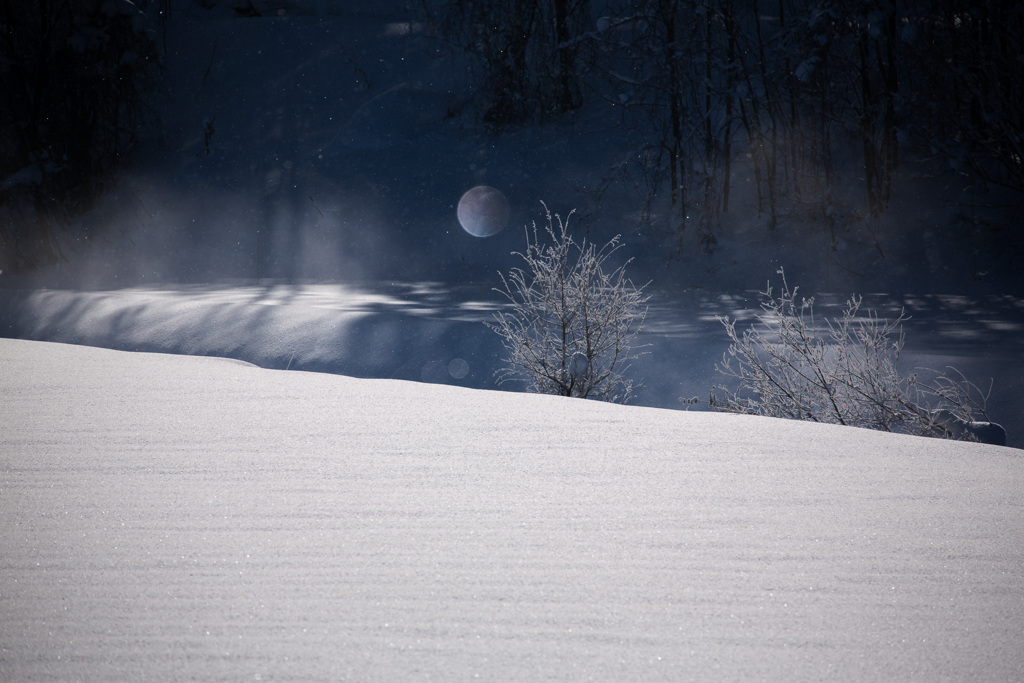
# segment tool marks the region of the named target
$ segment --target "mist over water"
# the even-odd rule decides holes
[[[120,0],[102,3],[102,12],[158,12],[165,72],[151,103],[162,125],[142,131],[135,153],[93,208],[58,227],[66,262],[27,273],[0,272],[0,336],[55,344],[5,342],[0,401],[0,515],[17,532],[0,535],[0,677],[151,677],[238,678],[440,678],[674,680],[688,677],[785,678],[1013,674],[1023,671],[1011,627],[1022,623],[1020,452],[782,420],[674,412],[707,410],[729,342],[722,318],[752,324],[769,281],[777,293],[781,274],[813,303],[818,324],[841,315],[848,296],[862,293],[861,314],[907,318],[900,375],[956,368],[989,394],[989,417],[1005,427],[1009,447],[1024,449],[1024,233],[1005,195],[950,168],[929,148],[900,143],[888,209],[877,215],[867,208],[864,162],[869,153],[853,119],[789,128],[774,90],[737,76],[758,51],[678,37],[672,47],[644,39],[643,3],[567,3],[590,11],[555,48],[607,82],[564,92],[553,110],[549,92],[507,98],[524,118],[500,124],[483,78],[499,82],[472,50],[501,44],[509,21],[482,37],[473,18],[466,52],[433,40],[422,10],[450,6],[455,22],[516,1],[455,3],[444,0]],[[550,396],[508,395],[524,386],[496,381],[508,352],[488,323],[510,303],[499,289],[535,231],[543,246],[545,208],[566,219],[576,244],[622,243],[609,260],[652,297],[628,378],[636,382],[632,408]],[[818,59],[838,43],[828,31],[893,30],[875,20],[893,7],[818,31],[826,3],[799,3],[784,23],[773,3],[734,5],[742,30],[762,29],[777,63],[810,48],[778,74],[799,110],[833,106],[804,97],[819,75],[851,76]],[[688,141],[706,137],[718,147],[666,147],[671,122],[642,112],[672,59],[684,72]],[[674,3],[681,37],[732,30],[721,12],[691,22],[684,3]],[[653,72],[606,70],[593,48],[629,52],[619,66],[653,54]],[[830,186],[795,185],[801,166],[828,168]],[[744,126],[758,128],[776,157],[752,146]],[[594,371],[579,355],[566,368],[578,378]],[[541,65],[547,77],[572,73],[556,60]],[[711,186],[728,178],[728,211]],[[877,83],[878,104],[892,103],[888,83]],[[701,93],[704,65],[720,79]],[[0,173],[0,241],[4,236],[4,182]],[[913,28],[915,5],[896,18]]]
[[[817,298],[820,314],[836,311],[849,293],[868,294],[864,305],[892,317],[907,308],[907,361],[932,367],[955,364],[982,384],[995,375],[993,400],[1003,421],[1019,419],[1022,276],[1005,241],[982,230],[986,213],[963,211],[964,183],[955,177],[929,186],[908,174],[898,177],[891,208],[883,217],[851,220],[847,230],[829,230],[820,215],[791,214],[769,231],[749,166],[736,165],[730,211],[723,218],[714,254],[697,254],[691,235],[665,235],[667,197],[643,210],[642,178],[611,171],[633,168],[636,137],[608,115],[587,108],[543,124],[494,129],[480,123],[473,92],[460,76],[465,70],[455,57],[434,55],[423,33],[392,15],[405,10],[367,8],[342,19],[312,15],[247,19],[197,8],[168,23],[168,92],[161,133],[146,140],[138,159],[94,209],[62,233],[68,263],[27,275],[0,274],[6,335],[132,348],[233,355],[268,367],[315,370],[495,388],[493,374],[503,356],[499,340],[482,325],[502,301],[493,291],[525,246],[524,227],[543,219],[542,201],[565,218],[573,209],[572,235],[598,245],[621,234],[628,276],[657,293],[642,338],[649,351],[635,366],[641,405],[679,408],[678,398],[705,397],[727,342],[716,315],[749,319],[758,307],[757,291],[783,266],[791,283]],[[834,163],[855,164],[853,152]]]
[[[54,290],[6,290],[0,305],[0,326],[5,336],[93,345],[133,351],[153,351],[230,357],[270,368],[338,373],[361,377],[411,380],[481,389],[520,390],[518,384],[497,385],[494,374],[506,356],[499,337],[483,324],[507,303],[486,284],[454,285],[441,282],[388,281],[354,285],[265,283],[144,287],[92,291]],[[991,389],[989,416],[1007,429],[1010,446],[1024,446],[1024,380],[1018,362],[1024,355],[1024,300],[1008,296],[981,298],[928,295],[865,295],[862,308],[893,319],[902,309],[909,317],[900,374],[956,367],[983,390]],[[714,370],[729,344],[719,318],[726,316],[750,324],[761,300],[756,290],[727,293],[653,290],[646,325],[637,340],[645,350],[628,374],[640,384],[633,404],[670,409],[688,408],[679,399],[698,398],[696,409],[707,409],[707,393],[725,379]],[[819,296],[814,304],[818,323],[840,316],[845,299],[839,296]]]

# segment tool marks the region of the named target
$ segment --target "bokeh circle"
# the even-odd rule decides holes
[[[469,365],[463,358],[455,358],[448,364],[448,372],[451,377],[455,379],[463,379],[469,372]]]
[[[459,223],[466,232],[476,237],[489,237],[501,232],[508,224],[510,216],[510,205],[508,200],[500,190],[489,186],[481,185],[468,190],[459,201],[457,212]]]

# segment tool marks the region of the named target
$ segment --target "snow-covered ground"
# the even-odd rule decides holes
[[[59,233],[69,262],[28,275],[0,274],[0,336],[0,368],[0,680],[406,680],[1011,679],[1024,677],[1019,635],[1024,625],[1021,451],[676,409],[679,398],[706,397],[727,340],[716,316],[749,317],[779,267],[828,313],[855,291],[884,316],[910,312],[903,370],[954,365],[982,386],[994,377],[990,416],[1007,428],[1009,445],[1024,447],[1024,300],[1018,229],[992,229],[991,198],[949,176],[933,177],[909,154],[897,173],[891,210],[878,219],[853,220],[833,237],[808,216],[788,215],[768,232],[741,167],[714,255],[669,254],[639,220],[639,201],[626,180],[605,181],[633,151],[608,114],[588,107],[547,124],[489,131],[478,123],[462,65],[434,51],[403,2],[279,0],[283,13],[242,20],[222,2],[180,2],[167,25],[167,85],[153,100],[164,124],[93,210]],[[644,383],[634,408],[493,391],[501,344],[483,325],[500,301],[492,291],[524,245],[522,226],[540,217],[541,199],[564,216],[575,207],[574,234],[599,241],[622,233],[631,276],[654,294],[634,377]],[[460,229],[455,208],[463,192],[480,183],[499,188],[511,202],[510,228],[483,240]]]
[[[753,417],[655,409],[419,383],[270,370],[230,360],[137,353],[19,340],[0,340],[0,680],[208,681],[581,680],[1017,680],[1024,677],[1020,632],[1024,623],[1024,460],[1012,449]]]

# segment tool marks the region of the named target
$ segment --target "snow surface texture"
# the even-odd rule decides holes
[[[238,361],[123,352],[41,342],[0,339],[0,680],[292,680],[319,681],[473,680],[1018,680],[1024,677],[1024,507],[1024,459],[1011,449],[753,417],[662,410],[446,386],[261,369]]]

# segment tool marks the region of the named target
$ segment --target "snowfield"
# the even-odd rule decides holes
[[[1024,459],[1013,449],[734,415],[663,410],[439,385],[265,369],[232,360],[138,353],[0,338],[0,681],[81,680],[123,681],[684,680],[1019,680],[1024,678]]]
[[[882,218],[845,217],[834,226],[797,206],[769,231],[750,166],[736,165],[730,209],[712,256],[670,243],[665,224],[647,225],[629,167],[640,148],[634,131],[620,131],[620,110],[595,103],[545,124],[489,129],[465,58],[437,49],[406,1],[177,1],[160,37],[167,68],[151,103],[162,125],[141,132],[139,155],[93,207],[59,232],[67,262],[26,274],[0,273],[0,336],[0,379],[0,681],[727,681],[1024,680],[1024,458],[1021,450],[734,415],[667,410],[723,381],[714,368],[729,344],[718,316],[750,321],[764,286],[781,268],[826,313],[859,291],[881,316],[911,315],[903,371],[954,366],[984,388],[994,375],[989,416],[1007,429],[1009,445],[1024,448],[1024,298],[1015,215],[996,220],[984,191],[907,154],[895,174],[892,205]],[[634,282],[649,282],[652,301],[635,370],[640,408],[492,390],[502,343],[485,325],[502,301],[491,290],[512,265],[543,199],[596,245],[621,233]],[[483,184],[500,189],[511,205],[507,229],[483,240],[460,228],[457,205],[466,191]],[[837,207],[857,207],[860,182],[836,189]],[[29,168],[0,185],[36,182]],[[268,16],[239,17],[243,5]]]

